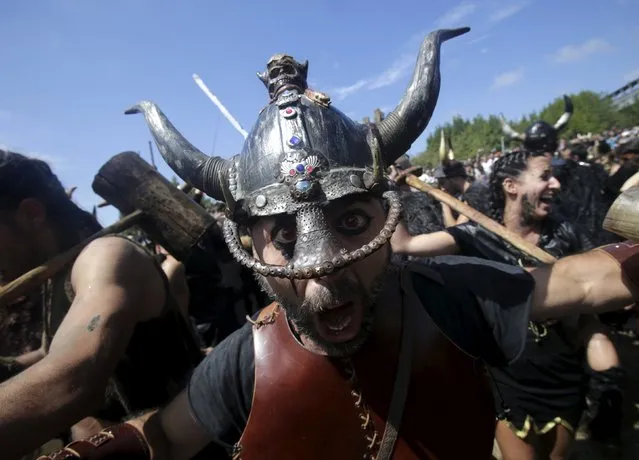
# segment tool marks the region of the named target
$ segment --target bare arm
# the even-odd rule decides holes
[[[186,391],[182,391],[166,408],[127,422],[139,430],[143,435],[151,451],[151,459],[156,460],[187,460],[193,457],[211,442],[210,438],[202,427],[195,419],[191,412]]]
[[[619,263],[609,255],[601,250],[596,249],[585,253],[561,259],[554,264],[530,270],[535,280],[535,286],[531,316],[536,319],[565,316],[571,314],[590,314],[623,308],[639,299],[639,289],[622,270]]]
[[[444,226],[447,228],[462,224],[470,221],[470,219],[466,216],[462,214],[458,215],[457,219],[455,219],[452,211],[449,205],[443,202],[441,204]]]
[[[394,252],[416,257],[433,257],[443,255],[453,255],[458,253],[459,249],[453,237],[447,232],[443,231],[412,236],[408,232],[403,222],[398,225],[396,230],[391,239],[391,245]]]
[[[0,386],[0,450],[5,458],[11,459],[36,448],[91,413],[101,403],[107,383],[124,351],[129,341],[136,323],[147,320],[159,313],[165,299],[163,282],[150,258],[124,239],[116,238],[102,238],[90,244],[80,255],[73,266],[71,280],[76,296],[68,312],[53,339],[47,356]]]

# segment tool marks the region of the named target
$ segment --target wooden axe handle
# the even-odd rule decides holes
[[[556,258],[521,237],[515,233],[449,194],[425,183],[413,175],[408,175],[405,182],[410,186],[423,192],[427,193],[437,200],[446,204],[452,209],[480,225],[481,225],[491,232],[497,235],[523,252],[543,263],[550,264],[556,262]]]
[[[117,222],[99,231],[67,251],[56,256],[44,264],[33,269],[0,288],[0,308],[10,304],[46,281],[57,273],[76,258],[81,251],[91,242],[98,238],[123,231],[137,223],[144,214],[140,211],[135,211]]]

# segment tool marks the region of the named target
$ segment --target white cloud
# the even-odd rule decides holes
[[[368,80],[360,80],[355,83],[351,85],[337,88],[334,89],[330,92],[336,94],[336,99],[341,101],[352,94],[357,92],[363,88],[368,84]]]
[[[579,45],[567,45],[561,48],[551,56],[554,61],[558,63],[563,63],[579,61],[593,54],[610,52],[613,48],[607,41],[597,38],[593,38]]]
[[[623,75],[623,82],[628,83],[635,80],[639,78],[639,68],[637,68]]]
[[[520,11],[526,7],[530,5],[531,1],[525,1],[498,8],[489,15],[489,22],[494,23],[500,22],[516,14]]]
[[[514,85],[518,83],[523,77],[523,68],[520,68],[497,75],[494,79],[491,88],[496,89],[502,88]]]
[[[439,28],[445,28],[459,26],[462,21],[472,15],[478,6],[474,3],[465,1],[445,13],[436,20],[436,26]]]
[[[395,83],[408,73],[414,63],[415,57],[408,55],[403,55],[390,67],[380,74],[366,79],[361,79],[350,85],[333,89],[331,93],[335,94],[336,100],[342,100],[353,94],[362,90],[372,90],[377,89],[391,85]]]
[[[479,43],[490,37],[490,34],[485,34],[480,36],[479,36],[468,41],[469,46],[470,45],[473,45]]]

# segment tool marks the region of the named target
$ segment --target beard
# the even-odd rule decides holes
[[[294,326],[297,334],[307,336],[329,356],[343,358],[351,356],[363,346],[373,330],[376,307],[375,302],[395,271],[394,267],[389,259],[381,272],[373,280],[370,287],[366,288],[364,284],[353,272],[344,270],[342,275],[330,283],[318,285],[312,296],[304,298],[302,304],[297,304],[275,292],[265,276],[255,273],[255,277],[263,291],[274,301],[280,304],[286,312],[287,318]],[[356,336],[349,341],[337,343],[326,340],[318,333],[315,323],[315,315],[324,311],[333,306],[339,305],[352,299],[354,292],[360,294],[359,301],[363,309],[361,326]]]

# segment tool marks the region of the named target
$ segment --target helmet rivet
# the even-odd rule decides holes
[[[261,208],[265,206],[267,202],[267,198],[263,195],[258,195],[255,200],[255,203],[257,207]]]
[[[349,179],[350,179],[350,182],[354,187],[361,188],[363,187],[363,183],[361,179],[358,175],[352,174]]]

